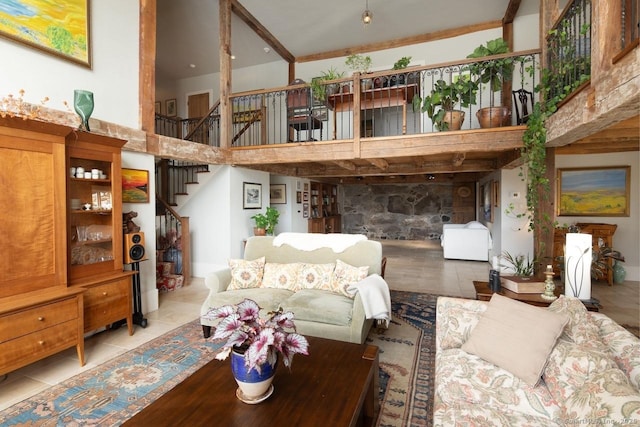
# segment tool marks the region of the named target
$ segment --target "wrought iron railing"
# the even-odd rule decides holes
[[[209,172],[209,166],[206,164],[173,160],[162,159],[156,163],[155,170],[156,193],[166,202],[171,206],[176,206],[176,195],[187,195],[187,184],[198,183],[198,173]]]
[[[546,67],[548,74],[546,85],[549,98],[568,96],[580,86],[589,81],[591,73],[591,27],[592,9],[590,0],[573,0],[568,3],[556,24],[550,32],[547,38],[547,62]]]
[[[158,196],[156,198],[156,240],[157,256],[159,261],[168,262],[173,263],[173,270],[174,274],[183,275],[186,285],[191,275],[190,250],[190,235],[189,218],[180,216],[177,212],[173,210],[165,200]]]

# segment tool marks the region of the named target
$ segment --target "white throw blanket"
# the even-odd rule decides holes
[[[337,233],[331,234],[309,233],[302,233],[284,232],[277,235],[273,241],[273,245],[278,247],[284,244],[290,245],[296,249],[306,251],[312,251],[323,247],[331,248],[336,253],[342,252],[360,241],[367,240],[367,236],[356,234],[345,234]]]
[[[385,280],[379,274],[372,274],[359,282],[350,285],[346,290],[351,294],[360,293],[365,313],[367,319],[383,320],[387,328],[391,317],[391,304],[389,288]]]

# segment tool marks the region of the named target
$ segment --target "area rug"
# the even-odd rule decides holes
[[[120,425],[214,358],[219,345],[203,340],[199,320],[195,320],[90,370],[60,383],[0,412],[0,426],[85,426],[89,425],[112,426]],[[367,339],[368,343],[380,346],[380,391],[381,409],[378,423],[379,427],[404,426],[431,426],[435,326],[435,308],[436,296],[409,292],[392,291],[393,318],[388,329],[373,329]]]

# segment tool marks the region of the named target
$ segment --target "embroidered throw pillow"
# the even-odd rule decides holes
[[[283,264],[277,263],[266,263],[264,267],[264,273],[261,287],[268,288],[288,289],[294,292],[300,289],[298,285],[298,278],[302,263],[287,263]]]
[[[228,263],[231,270],[232,279],[227,289],[230,290],[253,288],[260,287],[262,281],[265,262],[265,257],[262,257],[251,261],[240,259],[230,259]]]
[[[332,276],[335,269],[335,263],[317,264],[303,263],[298,278],[298,285],[300,289],[317,289],[329,291],[332,291]]]
[[[331,291],[346,296],[350,298],[354,298],[355,294],[352,294],[347,291],[349,285],[356,283],[368,276],[369,266],[356,267],[348,264],[338,259],[336,262],[336,266],[332,278]]]

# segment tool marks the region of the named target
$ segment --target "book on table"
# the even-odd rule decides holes
[[[532,276],[500,276],[501,286],[513,292],[520,293],[540,293],[544,292],[545,281]]]

